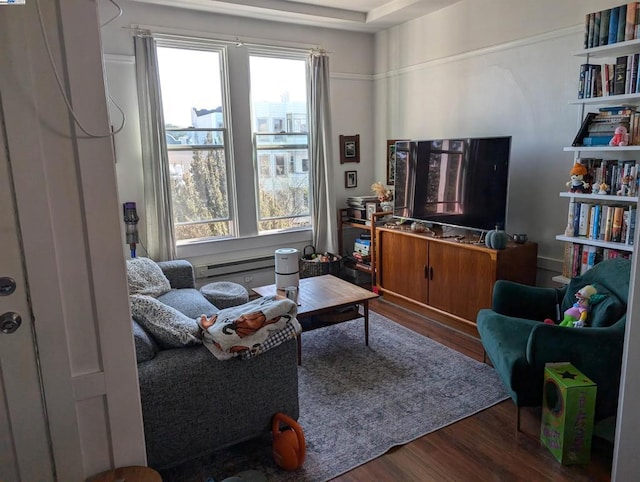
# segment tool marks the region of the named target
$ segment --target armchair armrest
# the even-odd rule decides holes
[[[503,315],[542,321],[546,318],[550,318],[555,320],[558,316],[558,306],[562,299],[562,295],[560,291],[553,288],[536,287],[505,280],[497,280],[493,288],[492,310]]]
[[[164,261],[156,262],[168,279],[172,288],[176,289],[187,288],[195,288],[195,275],[193,266],[187,260],[174,260],[170,261]]]

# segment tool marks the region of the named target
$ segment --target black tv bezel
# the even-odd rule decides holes
[[[427,224],[432,227],[434,225],[459,229],[467,231],[485,232],[495,228],[496,224],[500,229],[506,229],[509,207],[510,177],[511,153],[513,142],[513,137],[509,135],[498,135],[494,136],[462,137],[448,137],[429,139],[415,139],[407,141],[398,141],[396,144],[396,152],[404,150],[402,145],[409,146],[414,143],[428,143],[450,141],[464,141],[468,143],[472,141],[498,139],[503,139],[508,140],[508,144],[507,155],[505,163],[506,171],[506,180],[504,186],[504,214],[503,218],[487,224],[481,226],[453,222],[449,219],[445,221],[428,216],[422,217],[415,216],[415,209],[410,210],[412,215],[401,215],[406,207],[394,205],[394,218],[409,221],[415,221]],[[410,153],[405,162],[417,162],[417,160],[410,160]],[[394,166],[396,175],[399,173],[398,166]],[[396,187],[400,180],[396,176],[395,183]],[[396,155],[396,163],[401,156]],[[396,196],[394,203],[398,200]]]

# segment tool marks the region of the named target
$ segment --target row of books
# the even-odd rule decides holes
[[[609,242],[623,243],[630,245],[634,244],[636,205],[620,206],[577,201],[572,199],[569,205],[565,235]]]
[[[601,97],[605,96],[640,93],[640,79],[638,75],[638,71],[640,60],[640,54],[637,53],[616,57],[616,64],[597,64],[587,63],[581,64],[579,72],[578,95],[578,99]]]
[[[608,9],[587,14],[585,18],[584,48],[591,48],[640,38],[640,22],[638,16],[640,13],[639,2],[628,2],[628,3]]]
[[[613,107],[602,107],[596,112],[587,112],[572,144],[574,146],[601,146],[608,145],[610,141],[613,137],[618,126],[625,126],[628,136],[627,145],[636,145],[640,144],[640,112],[636,112],[636,107],[632,106],[617,106]]]
[[[570,243],[565,243],[565,247],[563,263],[563,276],[567,278],[573,278],[584,273],[603,260],[619,257],[631,259],[632,253],[608,248]]]

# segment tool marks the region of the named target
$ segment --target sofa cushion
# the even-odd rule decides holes
[[[150,335],[134,320],[132,320],[133,332],[137,363],[139,363],[153,359],[158,351],[158,347],[156,343]]]
[[[219,311],[217,307],[212,304],[195,288],[184,288],[182,289],[173,289],[157,297],[157,299],[163,303],[179,311],[188,317],[193,319],[198,318],[203,314],[209,317]]]
[[[171,289],[170,283],[158,265],[152,259],[142,257],[127,260],[127,272],[129,295],[138,294],[147,295],[156,297],[165,293]]]
[[[131,315],[140,325],[150,333],[161,348],[173,348],[201,343],[200,336],[200,329],[195,319],[190,318],[174,308],[165,304],[153,297],[144,295],[130,295]]]

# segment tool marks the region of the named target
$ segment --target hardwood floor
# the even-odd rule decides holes
[[[593,438],[591,462],[584,466],[562,466],[538,440],[540,417],[539,409],[521,409],[521,426],[526,435],[515,433],[515,406],[511,400],[507,400],[477,414],[420,438],[408,444],[392,449],[384,455],[335,479],[340,482],[434,481],[610,481],[612,445],[601,439]],[[457,332],[449,328],[379,299],[370,302],[370,308],[374,311],[477,360],[482,361],[483,351],[479,339]]]

